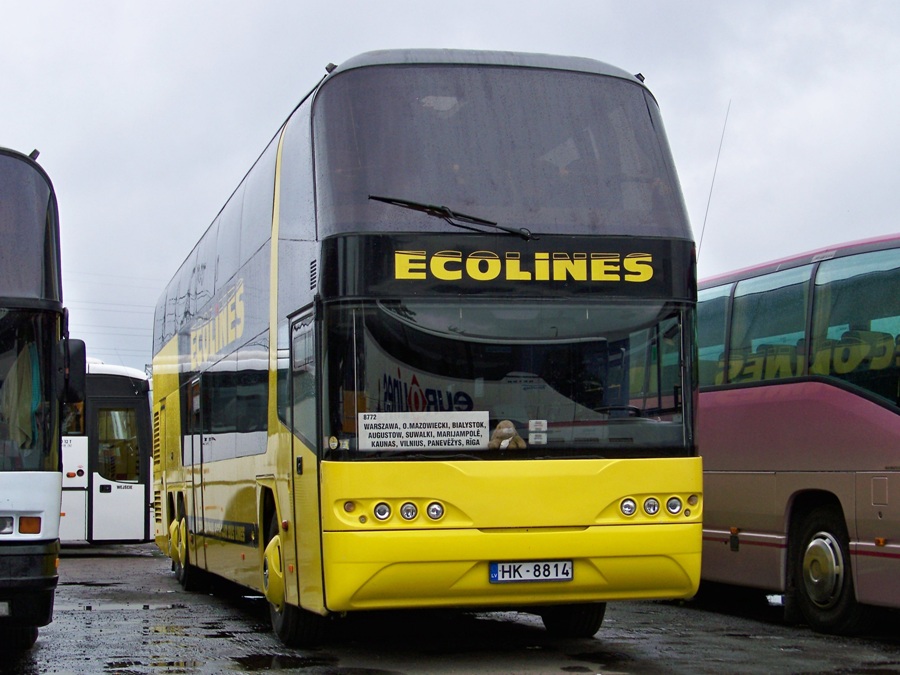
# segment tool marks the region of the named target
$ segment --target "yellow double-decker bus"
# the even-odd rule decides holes
[[[292,112],[183,263],[159,300],[155,317],[153,371],[156,538],[186,588],[210,572],[266,594],[276,635],[289,645],[309,645],[321,639],[329,617],[353,611],[400,608],[515,608],[540,614],[549,632],[590,637],[601,627],[607,600],[689,597],[696,591],[701,567],[702,470],[694,439],[696,274],[693,239],[656,102],[640,78],[594,60],[540,55],[432,50],[364,53],[329,71]]]

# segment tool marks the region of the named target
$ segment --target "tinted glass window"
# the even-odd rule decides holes
[[[271,235],[275,176],[275,162],[277,146],[277,140],[273,140],[245,179],[246,187],[243,202],[243,209],[241,225],[240,258],[242,265],[254,255]]]
[[[756,381],[796,376],[803,373],[803,362],[798,353],[803,354],[809,280],[812,266],[805,266],[738,282],[735,292],[730,345],[728,382]]]
[[[242,184],[224,207],[219,217],[219,221],[217,248],[216,287],[217,291],[227,285],[239,268],[239,258],[244,187]]]
[[[539,69],[447,66],[392,66],[349,71],[326,82],[318,94],[313,113],[320,236],[362,229],[446,229],[446,222],[368,199],[373,195],[439,205],[496,222],[543,231],[610,234],[690,236],[680,193],[654,100],[639,86],[617,78]]]
[[[699,377],[700,387],[723,383],[723,367],[724,363],[728,301],[733,285],[727,285],[703,290],[698,293],[698,331]]]
[[[46,375],[50,370],[50,359],[55,343],[48,341],[48,337],[56,335],[59,329],[57,316],[51,314],[27,311],[0,311],[0,471],[17,471],[54,470],[58,469],[59,441],[57,426],[57,406],[52,404],[51,384]]]
[[[0,297],[21,297],[59,300],[58,257],[56,246],[57,230],[55,204],[50,186],[45,177],[31,165],[20,159],[0,153],[0,272]]]
[[[836,259],[822,263],[817,274],[813,330],[813,347],[810,357],[810,373],[838,378],[867,390],[896,405],[900,402],[900,358],[897,350],[900,343],[900,250],[894,249]]]
[[[136,410],[132,407],[122,408],[102,407],[97,409],[98,433],[98,471],[104,479],[117,481],[138,482],[140,474],[140,457]]]
[[[410,298],[335,306],[327,313],[325,376],[325,434],[337,459],[412,454],[417,458],[438,457],[465,447],[464,459],[498,459],[683,455],[689,453],[691,429],[686,425],[683,312],[672,304],[586,305],[530,300],[443,302]],[[502,445],[492,445],[487,436],[512,428],[521,436],[515,455],[504,455]],[[483,429],[482,437],[462,430],[456,438],[449,419],[454,415],[462,420],[455,429]],[[435,425],[435,434],[413,434],[421,426]],[[295,374],[304,366],[295,349]]]
[[[316,367],[314,323],[312,317],[306,317],[295,322],[291,329],[291,425],[295,432],[306,441],[311,449],[315,449],[316,427]]]

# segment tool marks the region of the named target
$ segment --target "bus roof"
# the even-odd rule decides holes
[[[700,289],[710,288],[769,273],[844,256],[878,250],[900,247],[900,234],[893,234],[834,245],[813,250],[776,260],[750,266],[701,280],[699,284]]]
[[[147,380],[148,376],[142,371],[131,367],[108,364],[92,358],[88,358],[87,365],[87,374],[112,375],[127,377],[142,380]]]
[[[356,68],[379,65],[393,65],[430,64],[526,67],[572,71],[617,77],[629,80],[643,87],[642,80],[622,69],[603,62],[588,58],[531,53],[450,49],[393,49],[366,52],[353,57],[338,66],[332,73],[333,74]]]

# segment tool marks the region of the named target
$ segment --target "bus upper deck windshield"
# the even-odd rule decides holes
[[[313,111],[320,238],[345,231],[440,230],[441,221],[369,200],[370,195],[444,206],[504,225],[558,233],[603,234],[627,232],[632,235],[691,238],[679,188],[654,98],[637,83],[617,77],[531,68],[438,65],[410,67],[400,65],[353,69],[330,78],[318,93]]]

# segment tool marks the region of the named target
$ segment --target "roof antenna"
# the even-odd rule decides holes
[[[727,121],[730,109],[731,101],[730,99],[726,111],[725,120],[720,140],[720,144],[718,150],[709,195],[700,238],[697,250],[697,260],[699,261],[700,250],[705,232],[710,204],[716,175],[720,156],[724,139],[725,131],[727,125]]]
[[[326,72],[329,74],[333,72],[337,67],[334,63],[328,63],[325,68]]]
[[[40,153],[37,149],[33,149],[31,153],[28,155],[29,157],[32,161],[36,161]]]

